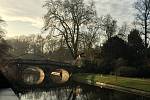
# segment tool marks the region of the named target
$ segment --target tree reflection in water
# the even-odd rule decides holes
[[[52,89],[46,92],[47,91],[43,92],[37,91],[27,93],[21,96],[21,100],[67,100],[72,90],[73,89],[71,89],[67,87],[65,88],[60,88]],[[71,100],[70,98],[69,100]]]
[[[83,86],[81,87],[77,85],[78,86],[72,87],[62,87],[50,89],[50,90],[46,92],[47,91],[42,92],[38,91],[32,92],[27,93],[21,96],[21,100],[150,100],[150,98],[146,98],[144,97],[131,94],[124,93],[115,91],[102,88],[99,88],[91,86]]]

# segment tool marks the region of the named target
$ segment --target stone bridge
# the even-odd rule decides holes
[[[72,74],[73,73],[75,73],[79,71],[79,67],[78,69],[77,67],[72,65],[72,64],[61,62],[52,61],[48,60],[41,60],[25,59],[11,59],[9,63],[10,66],[16,66],[17,70],[16,76],[17,78],[17,84],[21,84],[31,86],[36,86],[36,85],[40,86],[44,86],[52,84],[54,85],[67,82]]]

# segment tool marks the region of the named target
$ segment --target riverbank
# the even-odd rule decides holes
[[[129,92],[137,94],[145,95],[146,96],[150,96],[150,79],[146,79],[132,78],[113,76],[109,75],[93,74],[83,73],[85,74],[74,74],[72,77],[72,78],[74,81],[83,83],[91,85],[98,86],[102,88],[102,87],[116,90],[121,91]]]

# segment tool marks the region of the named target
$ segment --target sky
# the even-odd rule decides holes
[[[40,33],[43,26],[43,17],[46,12],[46,10],[41,6],[44,4],[45,0],[0,0],[0,17],[4,20],[6,21],[5,29],[7,32],[6,37],[12,37],[20,35],[38,34]],[[99,17],[107,14],[109,14],[116,19],[119,25],[120,25],[124,22],[131,23],[134,19],[134,11],[133,4],[135,0],[94,0],[94,1],[96,5],[96,9]]]

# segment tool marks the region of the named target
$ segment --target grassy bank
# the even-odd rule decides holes
[[[72,77],[74,81],[75,79],[75,81],[89,84],[90,82],[91,86],[93,83],[93,85],[97,83],[102,83],[118,86],[128,88],[140,90],[148,92],[150,92],[150,80],[148,79],[131,78],[123,77],[119,77],[108,75],[92,74],[85,73],[83,74],[78,74],[72,75],[74,76]]]

